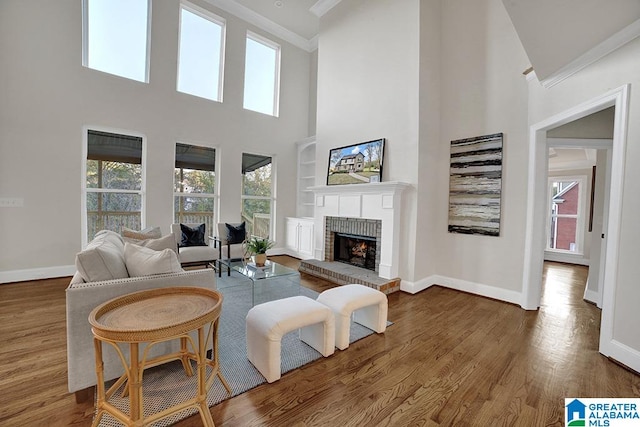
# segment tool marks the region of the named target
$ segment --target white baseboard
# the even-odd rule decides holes
[[[547,261],[557,262],[589,266],[590,260],[586,258],[582,255],[570,254],[559,253],[555,252],[545,251],[544,254],[544,260]]]
[[[76,271],[75,265],[69,265],[65,266],[61,266],[30,269],[6,271],[0,271],[0,283],[6,283],[53,278],[60,277],[73,276]]]
[[[587,289],[588,290],[585,290],[583,298],[584,300],[597,305],[599,308],[598,301],[598,293]]]
[[[635,371],[640,373],[640,352],[614,339],[613,339],[608,343],[606,345],[604,349],[601,344],[600,349],[601,353],[625,365]]]
[[[477,295],[515,304],[521,305],[522,297],[521,293],[492,286],[453,278],[437,275],[433,275],[414,283],[415,282],[401,281],[401,290],[407,292],[414,294],[430,287],[436,285]]]

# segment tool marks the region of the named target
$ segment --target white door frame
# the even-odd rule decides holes
[[[609,188],[608,221],[606,235],[606,248],[604,253],[606,266],[603,285],[603,297],[600,342],[600,352],[605,355],[614,357],[622,363],[628,360],[621,348],[613,342],[613,316],[615,312],[615,300],[622,204],[622,191],[624,183],[625,149],[626,143],[630,85],[626,84],[591,100],[555,115],[530,127],[527,214],[524,257],[522,307],[528,310],[535,310],[540,306],[545,239],[544,229],[546,218],[546,201],[548,166],[548,151],[547,130],[560,126],[612,106],[615,110],[612,156],[611,179]],[[634,366],[633,360],[628,366]]]

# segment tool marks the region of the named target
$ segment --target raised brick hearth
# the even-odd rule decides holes
[[[301,261],[299,271],[305,273],[328,280],[329,281],[341,285],[356,283],[364,285],[381,291],[387,295],[400,290],[400,278],[389,279],[381,278],[373,271],[339,262],[322,261],[310,259]]]

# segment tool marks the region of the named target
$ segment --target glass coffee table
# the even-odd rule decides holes
[[[300,295],[300,284],[299,280],[292,280],[294,276],[299,277],[299,272],[272,261],[267,260],[264,267],[256,267],[247,261],[239,260],[229,262],[230,268],[251,280],[252,284],[252,307],[258,303]],[[283,280],[267,280],[279,278]]]

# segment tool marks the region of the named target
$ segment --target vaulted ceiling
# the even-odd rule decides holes
[[[546,87],[553,85],[640,35],[640,0],[502,0],[538,79]],[[316,49],[320,17],[342,0],[207,0],[206,1],[272,33],[307,51],[312,51]]]
[[[502,0],[538,78],[545,86],[551,86],[640,35],[640,0]]]

